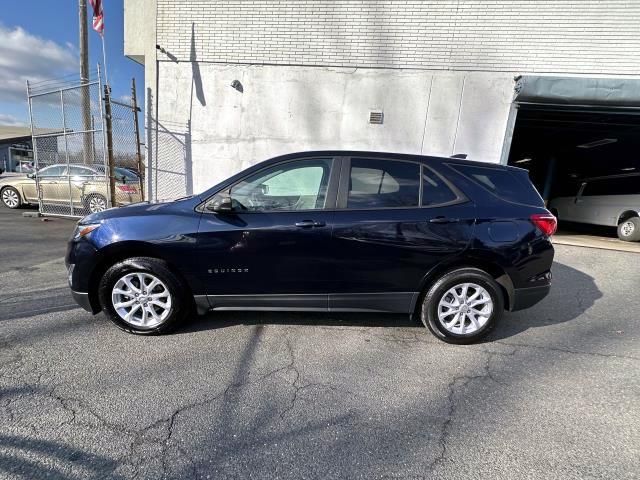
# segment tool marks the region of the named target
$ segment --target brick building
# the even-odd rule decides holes
[[[640,0],[125,0],[125,55],[145,65],[147,138],[150,196],[165,198],[199,191],[257,161],[292,151],[323,149],[363,149],[440,155],[465,154],[474,159],[495,162],[529,162],[540,188],[549,191],[555,157],[567,158],[556,179],[593,173],[590,169],[576,173],[574,166],[588,162],[571,150],[595,137],[616,135],[617,148],[631,149],[640,98]],[[625,128],[612,133],[612,114],[624,119]],[[540,150],[545,141],[555,149]],[[588,161],[596,164],[592,151]]]

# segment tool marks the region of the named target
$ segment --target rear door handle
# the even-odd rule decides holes
[[[449,218],[441,216],[439,216],[429,220],[430,223],[441,224],[451,223],[455,223],[460,221],[460,219],[456,218]]]
[[[307,228],[322,227],[326,226],[326,222],[320,222],[309,220],[304,220],[302,221],[294,223],[296,227],[301,228]]]

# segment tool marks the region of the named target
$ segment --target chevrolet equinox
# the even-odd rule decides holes
[[[102,311],[121,329],[136,334],[164,334],[185,321],[191,313],[225,310],[357,312],[386,312],[416,315],[437,338],[454,343],[470,343],[484,336],[493,328],[505,309],[511,311],[532,307],[549,293],[554,250],[550,238],[556,227],[556,219],[547,209],[524,169],[457,159],[382,153],[331,151],[285,155],[257,164],[198,195],[164,203],[145,202],[95,213],[80,220],[67,248],[68,280],[75,300],[92,314]]]

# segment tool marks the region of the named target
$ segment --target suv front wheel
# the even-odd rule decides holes
[[[119,262],[108,269],[101,280],[98,293],[103,312],[121,329],[131,333],[150,335],[165,333],[173,329],[184,320],[190,311],[190,306],[185,288],[180,280],[162,260],[145,257],[136,257]]]
[[[488,334],[493,328],[502,315],[504,308],[504,300],[500,287],[490,275],[480,269],[472,268],[463,268],[449,272],[431,286],[425,295],[422,305],[421,319],[425,326],[437,337],[446,342],[460,344],[466,344],[474,342]]]

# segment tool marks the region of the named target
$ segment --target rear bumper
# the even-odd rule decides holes
[[[548,295],[551,285],[547,285],[524,288],[514,289],[512,299],[510,311],[515,311],[528,308],[536,304]]]
[[[80,307],[89,312],[93,314],[97,313],[91,304],[90,298],[88,293],[81,292],[77,292],[72,290],[71,293],[74,300]]]

